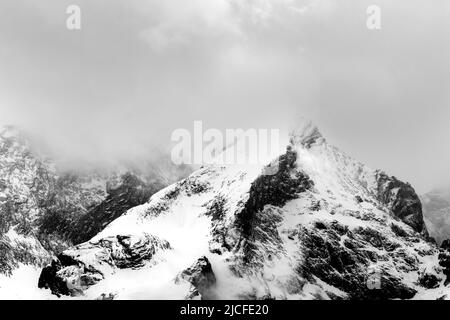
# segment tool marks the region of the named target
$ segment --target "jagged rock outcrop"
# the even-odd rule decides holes
[[[144,182],[135,175],[131,173],[125,173],[121,179],[121,183],[117,186],[107,188],[107,195],[104,201],[90,210],[78,220],[75,223],[73,229],[69,232],[68,237],[75,245],[89,240],[102,230],[108,224],[117,218],[123,213],[131,208],[147,202],[151,195],[162,188],[164,184],[156,182],[150,185]]]
[[[51,264],[43,269],[38,284],[39,288],[49,288],[55,295],[78,295],[107,276],[113,274],[116,269],[123,269],[125,268],[136,269],[140,268],[153,259],[154,255],[160,250],[171,250],[169,242],[160,239],[149,234],[144,233],[138,236],[134,235],[129,236],[119,235],[95,240],[82,244],[64,252],[57,257]]]
[[[189,294],[184,298],[188,299],[192,299],[198,297],[206,300],[215,298],[214,293],[213,287],[216,283],[216,278],[211,265],[207,257],[203,256],[196,261],[192,266],[182,271],[175,279],[175,283],[180,283],[181,281],[185,281],[191,284],[191,289],[190,287]]]
[[[390,177],[383,172],[377,171],[376,175],[377,185],[378,197],[394,214],[397,217],[409,225],[416,231],[423,234],[424,236],[428,236],[428,232],[425,225],[422,212],[422,204],[417,194],[410,184],[400,181],[394,177]]]
[[[404,251],[397,250],[400,246],[374,229],[360,227],[352,230],[336,221],[326,224],[317,221],[313,230],[302,227],[296,232],[304,257],[297,270],[300,276],[311,280],[315,277],[347,293],[346,298],[355,299],[407,299],[412,298],[417,291],[402,283],[401,279],[390,273],[389,269],[380,267],[377,274],[379,283],[379,287],[375,289],[370,287],[367,282],[369,278],[371,265],[391,259],[404,258]],[[412,262],[405,266],[406,270],[414,270],[415,266],[414,260],[411,256]],[[369,250],[376,247],[377,251]],[[344,237],[343,245],[340,243]],[[383,251],[387,254],[379,254]]]

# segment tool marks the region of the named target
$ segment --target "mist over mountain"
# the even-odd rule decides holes
[[[445,240],[450,238],[450,187],[440,187],[442,188],[437,188],[421,196],[421,201],[422,201],[425,220],[427,227],[430,232],[430,235],[434,237],[438,243],[442,243]]]
[[[450,299],[450,192],[441,186],[450,184],[450,125],[450,2],[446,0],[339,0],[145,0],[38,0],[0,0],[0,124],[11,124],[0,128],[0,299],[185,299],[189,300],[242,299],[271,300],[297,299],[366,300],[393,299]],[[253,133],[276,132],[281,138],[275,154],[260,157],[266,144],[245,146],[237,152],[264,159],[252,165],[221,162],[218,155],[234,155],[235,139],[215,144],[210,133],[222,138],[239,129]],[[213,146],[220,152],[211,163],[178,164],[172,158],[178,131],[198,160]],[[78,18],[78,27],[70,28],[69,20]],[[373,17],[378,20],[376,29],[370,26]],[[299,122],[301,116],[315,122]]]
[[[450,151],[445,147],[450,137],[447,121],[449,117],[449,38],[448,2],[444,0],[429,1],[421,0],[379,1],[383,22],[380,31],[371,32],[366,28],[367,6],[374,4],[368,0],[345,0],[342,5],[330,0],[278,0],[274,1],[198,0],[187,3],[160,1],[120,0],[102,1],[81,0],[77,2],[83,13],[82,30],[72,32],[66,28],[66,8],[73,3],[69,0],[53,1],[3,0],[0,4],[0,38],[2,42],[0,53],[0,122],[18,125],[51,149],[54,155],[75,165],[81,160],[103,164],[113,159],[149,159],[159,147],[166,151],[172,131],[180,127],[191,130],[194,120],[202,120],[208,128],[259,128],[287,130],[298,115],[313,119],[332,142],[371,166],[383,168],[409,181],[423,194],[449,178]]]

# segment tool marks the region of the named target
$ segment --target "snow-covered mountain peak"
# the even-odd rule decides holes
[[[239,166],[211,165],[194,172],[188,177],[154,194],[147,203],[133,208],[110,224],[90,241],[66,251],[50,266],[42,272],[40,284],[56,293],[95,298],[103,295],[120,298],[280,298],[410,298],[423,291],[425,287],[438,286],[444,277],[438,266],[438,250],[427,238],[419,200],[411,186],[381,172],[372,170],[325,142],[316,127],[308,125],[299,129],[288,149],[276,159],[277,170],[267,174],[262,166]],[[367,285],[367,278],[374,268],[382,284],[377,292]]]
[[[326,141],[320,132],[317,126],[316,126],[310,121],[301,118],[295,128],[290,131],[290,142],[293,146],[298,145],[308,148],[314,144],[320,144]]]

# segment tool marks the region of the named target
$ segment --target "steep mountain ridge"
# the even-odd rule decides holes
[[[439,265],[440,250],[429,240],[423,218],[419,199],[411,186],[380,171],[371,170],[327,143],[316,127],[309,124],[293,132],[285,153],[269,164],[257,166],[207,166],[193,173],[189,177],[154,194],[148,203],[130,209],[89,241],[66,250],[41,273],[40,287],[49,288],[57,295],[67,294],[80,298],[137,298],[268,299],[320,299],[439,298],[446,290],[444,284],[445,268]],[[156,248],[149,252],[144,247]]]
[[[10,274],[20,263],[41,265],[49,261],[52,257],[42,246],[40,242],[32,231],[32,225],[39,215],[42,202],[48,195],[53,187],[55,172],[51,163],[46,159],[38,158],[33,155],[25,138],[13,127],[0,128],[0,249],[0,273]]]

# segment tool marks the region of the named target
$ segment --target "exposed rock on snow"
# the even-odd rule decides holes
[[[186,269],[179,274],[175,280],[176,284],[182,281],[186,281],[191,284],[191,287],[189,293],[185,298],[188,299],[192,299],[198,297],[202,299],[214,299],[213,287],[216,283],[216,278],[211,265],[208,259],[204,256],[197,260],[197,262],[190,267]]]
[[[439,285],[442,279],[439,278],[435,275],[424,272],[424,273],[421,274],[419,278],[419,284],[424,287],[428,289],[433,289],[439,287]]]
[[[378,198],[393,212],[395,216],[400,218],[407,224],[411,226],[414,230],[421,233],[426,236],[428,236],[428,232],[425,225],[422,213],[422,206],[420,200],[415,191],[410,184],[402,182],[393,177],[389,177],[383,172],[377,171],[376,178],[378,186]]]
[[[53,261],[51,265],[43,269],[38,284],[39,288],[49,288],[55,295],[77,295],[104,278],[106,275],[114,273],[115,269],[129,268],[136,269],[143,267],[149,261],[150,261],[158,250],[166,250],[170,249],[170,244],[166,241],[145,233],[139,236],[134,235],[130,236],[123,236],[119,235],[85,243],[65,252],[61,254]]]

